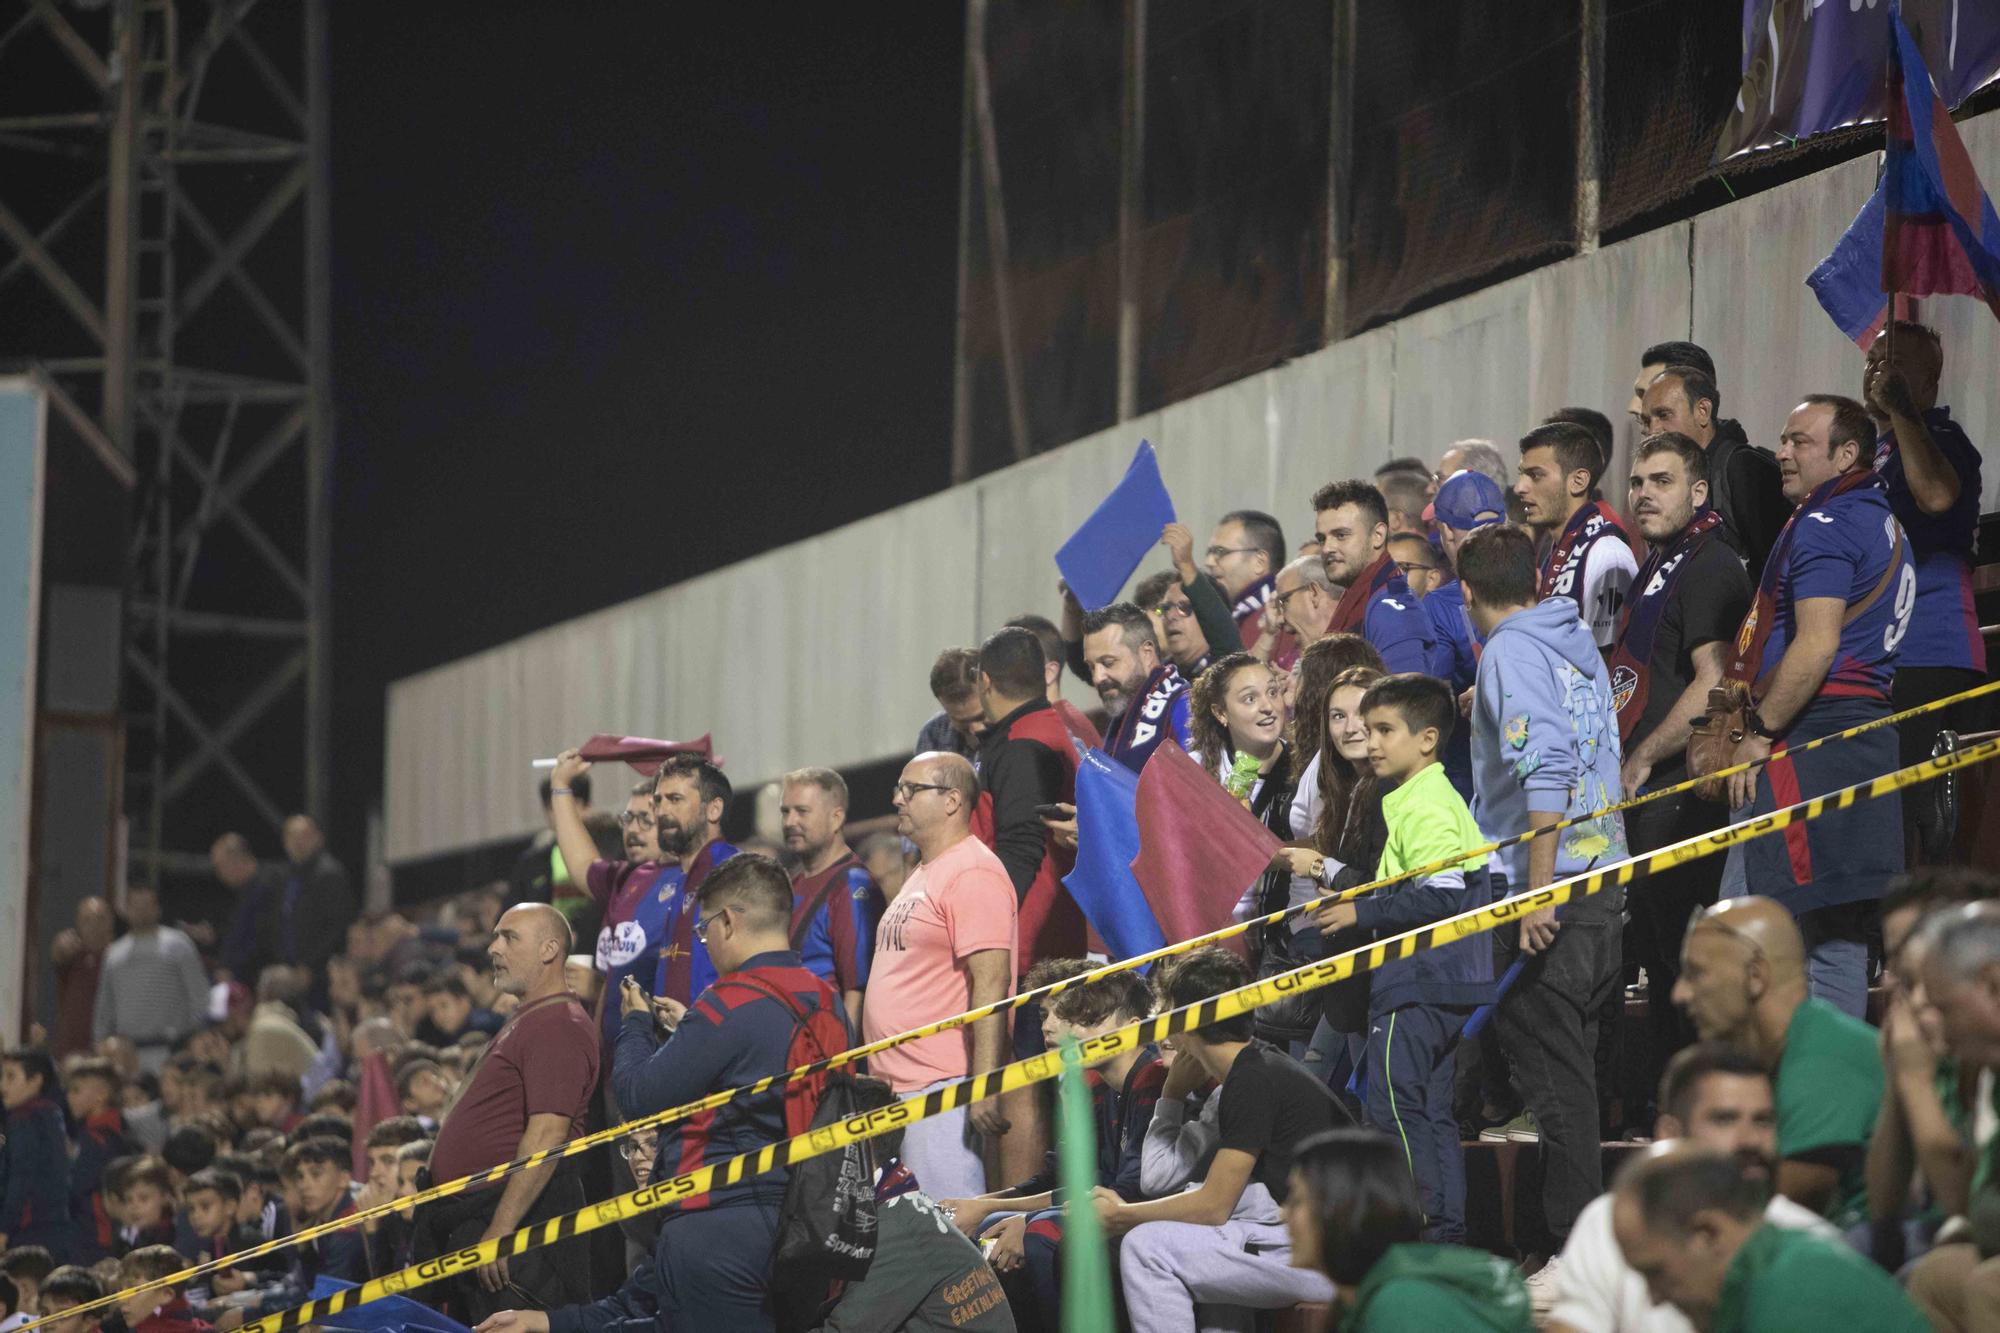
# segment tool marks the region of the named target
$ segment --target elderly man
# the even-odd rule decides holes
[[[590,1016],[566,985],[564,967],[574,943],[567,921],[550,905],[533,903],[515,906],[501,917],[489,949],[495,986],[520,1001],[498,1034],[491,1040],[438,1129],[429,1169],[437,1181],[456,1179],[555,1146],[581,1132],[587,1105],[599,1074],[599,1045]],[[563,1162],[550,1162],[508,1177],[504,1185],[432,1202],[416,1215],[415,1251],[424,1257],[456,1251],[582,1207],[583,1187]],[[458,1281],[458,1291],[477,1320],[516,1303],[517,1290],[545,1308],[589,1298],[588,1249],[574,1239],[495,1261]]]
[[[1888,1274],[1841,1245],[1806,1231],[1773,1226],[1766,1218],[1767,1181],[1732,1158],[1696,1144],[1671,1142],[1657,1144],[1621,1170],[1614,1193],[1613,1226],[1625,1261],[1642,1276],[1653,1299],[1671,1305],[1696,1326],[1720,1333],[1853,1328],[1878,1333],[1922,1333],[1929,1326]]]
[[[981,791],[970,764],[960,757],[935,752],[916,756],[906,765],[894,790],[898,832],[916,845],[922,858],[878,925],[872,976],[864,1004],[864,1034],[870,1042],[1003,999],[1012,991],[1017,947],[1016,891],[1001,858],[971,834],[971,820]],[[994,1099],[911,1125],[905,1140],[904,1159],[933,1197],[973,1197],[988,1190],[976,1135],[999,1138],[1011,1127]],[[1005,1058],[1004,1016],[994,1015],[965,1028],[943,1032],[886,1050],[871,1058],[871,1070],[904,1097],[997,1068]]]
[[[1980,901],[1942,911],[1927,919],[1912,941],[1922,956],[1922,990],[1941,1021],[1944,1040],[1951,1058],[1980,1069],[1982,1089],[2000,1069],[2000,902]],[[1910,1280],[1911,1296],[1940,1333],[1961,1333],[2000,1328],[2000,1258],[1987,1257],[1991,1250],[1970,1237],[1939,1245],[1917,1263]],[[1989,1218],[2000,1212],[1999,1140],[1989,1138],[1974,1169],[1974,1185],[1965,1216],[1976,1219]]]
[[[1341,593],[1327,576],[1323,560],[1316,555],[1293,560],[1282,568],[1275,579],[1271,603],[1302,649],[1328,634]]]
[[[1697,914],[1689,925],[1672,999],[1686,1011],[1703,1040],[1729,1042],[1754,1054],[1773,1075],[1777,1110],[1778,1192],[1847,1228],[1865,1220],[1865,1154],[1881,1103],[1884,1072],[1874,1029],[1807,993],[1803,940],[1788,911],[1770,898],[1729,899]]]

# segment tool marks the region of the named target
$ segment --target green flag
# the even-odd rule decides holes
[[[1110,1268],[1105,1240],[1091,1191],[1097,1183],[1097,1144],[1091,1095],[1085,1080],[1079,1044],[1073,1036],[1066,1036],[1060,1046],[1064,1069],[1060,1080],[1058,1126],[1059,1178],[1065,1197],[1062,1248],[1062,1333],[1105,1333],[1114,1327]]]

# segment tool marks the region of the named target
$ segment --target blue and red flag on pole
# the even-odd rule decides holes
[[[1979,297],[2000,317],[2000,219],[1975,174],[1969,156],[1899,11],[1891,10],[1890,109],[1884,165],[1879,187],[1829,256],[1806,280],[1835,324],[1865,350],[1887,324],[1892,296],[1965,295]]]

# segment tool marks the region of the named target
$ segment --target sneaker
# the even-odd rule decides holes
[[[1530,1297],[1533,1316],[1538,1327],[1545,1323],[1548,1315],[1553,1309],[1559,1293],[1559,1274],[1560,1256],[1551,1256],[1540,1269],[1524,1280]]]
[[[1538,1133],[1531,1113],[1524,1111],[1511,1120],[1482,1130],[1479,1136],[1480,1142],[1491,1143],[1520,1142],[1538,1142]]]

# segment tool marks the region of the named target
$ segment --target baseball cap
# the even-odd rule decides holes
[[[1466,469],[1455,473],[1441,484],[1432,505],[1434,520],[1461,532],[1501,522],[1506,518],[1505,499],[1499,486],[1486,474]]]

